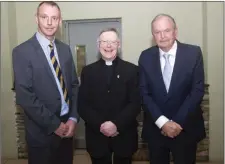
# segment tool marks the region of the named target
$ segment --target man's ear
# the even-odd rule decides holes
[[[178,33],[178,29],[176,25],[175,29],[174,34],[175,32],[175,37],[177,40]]]
[[[62,17],[60,15],[59,21],[59,25],[62,26]]]
[[[121,48],[121,43],[119,39],[118,42],[118,48]]]

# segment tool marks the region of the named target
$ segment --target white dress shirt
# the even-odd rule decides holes
[[[159,48],[159,50],[160,60],[162,74],[165,66],[165,62],[166,62],[164,57],[162,56],[165,54],[170,54],[169,61],[170,64],[172,68],[172,72],[174,67],[176,55],[177,49],[177,42],[175,41],[171,49],[167,52],[165,52]],[[155,124],[160,128],[162,128],[162,127],[165,123],[169,121],[169,119],[163,115],[162,115],[156,120]]]

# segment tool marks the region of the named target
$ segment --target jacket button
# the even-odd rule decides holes
[[[108,89],[108,94],[110,92]]]

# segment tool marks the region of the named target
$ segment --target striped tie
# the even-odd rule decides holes
[[[54,51],[53,44],[51,41],[49,46],[50,48],[50,56],[54,69],[56,73],[56,77],[57,76],[61,86],[63,93],[64,98],[67,104],[69,105],[69,99],[67,90],[65,84],[61,70],[59,65],[54,54]]]

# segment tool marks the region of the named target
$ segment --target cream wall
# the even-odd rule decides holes
[[[141,51],[147,48],[151,45],[151,39],[150,22],[156,14],[163,12],[170,14],[175,17],[179,30],[179,41],[194,44],[201,46],[204,54],[204,58],[207,81],[210,83],[210,127],[210,160],[223,160],[223,154],[223,125],[222,127],[223,118],[221,113],[223,113],[223,84],[222,80],[223,76],[223,64],[222,60],[223,54],[223,41],[222,34],[223,20],[222,13],[223,11],[222,2],[58,2],[62,11],[63,20],[85,19],[104,18],[109,18],[122,17],[122,37],[123,45],[122,49],[124,59],[137,64],[138,59]],[[13,96],[10,90],[12,85],[11,64],[11,51],[14,46],[26,40],[32,36],[36,30],[34,15],[38,2],[3,2],[2,6],[7,6],[2,12],[4,16],[2,22],[4,37],[4,42],[1,42],[3,48],[2,55],[2,64],[1,74],[4,78],[1,88],[3,92],[3,101],[1,114],[3,125],[2,129],[4,130],[3,136],[3,155],[6,157],[16,157],[16,133],[14,127],[14,116],[15,108],[11,105],[13,101]],[[11,35],[11,39],[7,38]],[[7,143],[8,148],[5,147]]]
[[[15,34],[16,30],[12,27],[9,25],[16,26],[15,20],[15,15],[11,15],[14,13],[11,9],[15,9],[15,3],[1,2],[1,37],[1,108],[0,112],[1,116],[1,127],[2,149],[2,153],[3,157],[17,157],[16,140],[16,132],[14,128],[15,126],[15,109],[13,99],[13,94],[11,90],[12,86],[12,73],[11,54],[11,50],[15,43],[17,43],[17,39],[16,41],[17,36],[11,36],[11,34]],[[10,39],[9,36],[10,36],[12,37]]]
[[[207,24],[206,22],[207,30],[207,42],[206,47],[208,66],[207,70],[208,74],[208,82],[210,85],[209,91],[210,95],[210,111],[211,109],[210,115],[209,126],[210,132],[209,137],[210,135],[210,149],[211,159],[219,159],[224,156],[224,150],[223,152],[224,142],[224,138],[223,134],[224,134],[223,130],[224,130],[223,124],[224,108],[223,104],[224,98],[224,81],[223,83],[224,75],[224,66],[223,60],[224,56],[224,49],[223,30],[224,26],[223,25],[223,14],[224,6],[219,2],[215,3],[209,2],[210,5],[206,5],[207,11]]]

